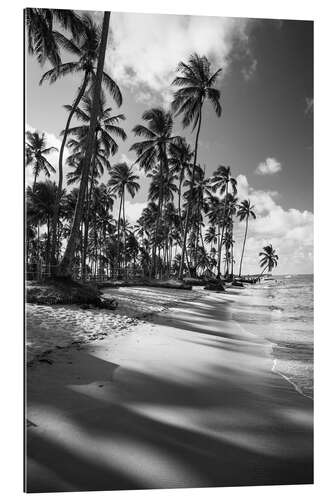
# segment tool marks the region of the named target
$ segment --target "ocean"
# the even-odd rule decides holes
[[[272,355],[274,370],[282,375],[290,381],[298,391],[309,397],[313,398],[313,355],[314,349],[313,336],[313,275],[295,275],[277,276],[273,275],[272,280],[264,281],[256,285],[249,285],[240,295],[240,306],[236,306],[234,319],[243,323],[245,328],[252,333],[264,337],[272,343]],[[242,305],[242,296],[246,299]]]

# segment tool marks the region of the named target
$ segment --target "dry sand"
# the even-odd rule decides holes
[[[177,306],[123,331],[122,335],[109,334],[102,340],[54,351],[47,356],[52,365],[35,361],[28,369],[27,384],[27,450],[28,492],[62,491],[279,484],[312,483],[312,401],[297,393],[287,381],[272,371],[269,343],[250,334],[231,317],[232,307],[241,291],[224,294],[205,293],[199,297],[195,292],[133,289],[109,292],[123,297],[123,307],[135,309],[133,299],[142,307],[166,307],[165,295],[178,296]],[[191,303],[184,301],[192,292]]]

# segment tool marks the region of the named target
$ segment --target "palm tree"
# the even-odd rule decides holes
[[[151,172],[158,164],[159,170],[160,180],[163,181],[163,175],[168,169],[168,157],[170,153],[170,145],[178,146],[180,140],[180,136],[172,136],[173,120],[171,113],[166,111],[161,108],[153,108],[143,113],[142,118],[148,125],[139,124],[133,128],[134,135],[145,138],[140,142],[134,143],[130,149],[136,152],[137,156],[136,162],[146,173]],[[155,239],[152,258],[153,260],[153,268],[151,272],[154,276],[156,265],[156,238],[162,207],[162,193],[163,187],[161,181],[160,185],[158,201],[158,212],[155,227]]]
[[[197,161],[198,143],[202,119],[202,110],[205,100],[209,100],[213,106],[217,116],[220,116],[222,111],[220,103],[220,91],[214,87],[221,69],[211,73],[210,61],[204,56],[200,56],[196,53],[190,56],[188,63],[180,62],[177,69],[181,74],[174,79],[172,84],[180,88],[175,92],[172,107],[177,116],[183,114],[182,125],[186,127],[193,123],[192,132],[196,129],[196,133],[194,153],[191,177],[192,182],[191,187],[190,202],[187,209],[183,239],[182,256],[179,271],[179,278],[182,279],[184,260],[189,222],[189,216],[191,209],[191,202],[194,183],[194,172]]]
[[[251,217],[256,220],[256,216],[254,210],[254,205],[251,206],[250,200],[243,200],[239,206],[238,209],[237,215],[242,222],[245,218],[246,223],[243,243],[241,256],[239,270],[239,276],[241,276],[243,258],[248,228],[248,222],[250,217]]]
[[[267,268],[270,273],[272,269],[277,266],[278,260],[279,258],[277,254],[275,249],[273,249],[272,244],[270,244],[264,247],[263,248],[263,252],[258,253],[260,258],[261,256],[260,264],[260,268],[264,268],[260,275],[261,276]]]
[[[218,248],[218,263],[217,276],[220,277],[221,273],[221,264],[222,248],[225,226],[226,228],[226,220],[228,213],[228,203],[233,198],[229,196],[229,184],[230,186],[233,197],[237,192],[237,181],[231,175],[231,170],[230,166],[227,167],[220,165],[214,173],[211,181],[213,190],[216,192],[219,188],[221,195],[224,194],[223,214],[219,226],[219,230],[220,236]]]
[[[34,175],[33,190],[35,189],[36,181],[42,171],[46,177],[50,177],[50,172],[55,173],[56,171],[52,164],[47,160],[46,155],[47,155],[54,151],[58,151],[58,149],[54,147],[47,147],[45,132],[40,135],[38,131],[32,132],[27,130],[26,135],[27,139],[26,144],[26,166],[32,165]]]
[[[133,199],[140,186],[137,181],[140,177],[133,173],[132,168],[127,165],[124,161],[123,163],[118,163],[112,166],[110,170],[110,177],[108,184],[111,188],[111,192],[116,194],[120,199],[119,204],[118,221],[117,228],[118,238],[117,257],[118,269],[120,266],[120,234],[121,212],[123,210],[123,217],[124,247],[124,251],[126,246],[125,235],[125,192],[128,191]]]
[[[55,66],[61,63],[61,59],[59,51],[59,46],[56,39],[56,32],[54,28],[55,23],[58,23],[60,27],[70,32],[73,38],[77,39],[81,33],[83,28],[81,19],[73,10],[53,9],[27,8],[24,10],[25,16],[25,23],[27,31],[28,52],[36,56],[39,63],[43,66],[47,59],[51,64]]]
[[[48,272],[48,268],[50,260],[50,227],[53,214],[57,188],[56,183],[49,180],[42,182],[37,182],[32,190],[29,186],[27,192],[27,200],[29,208],[29,216],[33,215],[37,226],[46,225],[46,235],[45,258],[46,271]],[[38,228],[38,235],[39,233],[39,226]]]
[[[106,107],[106,100],[104,92],[101,92],[101,95],[96,127],[96,137],[107,152],[107,156],[116,154],[118,150],[118,145],[114,138],[114,137],[119,138],[125,141],[127,136],[123,128],[121,128],[118,124],[121,120],[125,120],[125,116],[122,114],[112,115],[112,107]],[[82,105],[74,110],[75,117],[79,120],[83,122],[83,124],[72,127],[67,130],[67,134],[72,134],[80,138],[86,137],[89,129],[89,124],[91,119],[92,105],[92,100],[91,95],[87,94],[81,100]],[[64,108],[70,112],[73,110],[73,106],[69,105],[65,105]],[[65,131],[62,131],[60,135],[64,135]]]
[[[72,261],[74,256],[75,248],[82,218],[84,203],[94,145],[97,119],[101,92],[101,88],[104,71],[103,72],[104,65],[110,18],[110,12],[104,12],[103,20],[102,33],[100,39],[98,58],[97,69],[93,87],[93,102],[91,118],[89,130],[87,136],[87,145],[82,168],[82,174],[75,212],[71,231],[63,257],[58,270],[59,275],[64,276],[71,276],[71,271]]]
[[[73,104],[70,108],[64,132],[59,155],[59,171],[58,194],[55,210],[53,225],[54,234],[56,229],[58,214],[58,208],[60,201],[60,194],[62,190],[63,176],[63,156],[71,121],[78,106],[89,85],[93,84],[95,76],[96,64],[101,38],[101,31],[90,16],[86,14],[82,18],[82,28],[78,40],[66,38],[63,34],[57,32],[53,35],[59,47],[60,47],[68,52],[77,59],[73,61],[57,64],[43,75],[39,83],[41,84],[46,81],[53,83],[59,79],[70,74],[83,73],[83,78]],[[122,96],[120,90],[117,85],[108,74],[103,71],[102,76],[103,83],[114,99],[119,107],[122,102]],[[56,242],[53,242],[52,248],[55,248]]]
[[[190,174],[190,163],[193,156],[193,152],[190,146],[182,136],[177,146],[171,144],[170,148],[170,152],[171,156],[169,159],[169,163],[172,168],[172,172],[175,172],[177,174],[179,183],[178,186],[178,212],[180,224],[181,234],[183,231],[181,216],[181,209],[182,187],[186,175]]]

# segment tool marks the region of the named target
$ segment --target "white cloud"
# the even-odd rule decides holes
[[[258,61],[256,59],[252,59],[252,60],[249,66],[242,69],[242,74],[245,80],[248,81],[253,77],[256,71],[257,65],[258,65]]]
[[[125,201],[125,216],[130,222],[131,223],[135,223],[137,220],[141,215],[143,209],[147,206],[147,202],[134,202],[126,200]]]
[[[271,243],[277,250],[279,257],[279,263],[276,273],[292,273],[313,272],[313,213],[307,210],[301,211],[293,208],[285,209],[277,203],[278,192],[257,190],[249,186],[246,176],[240,174],[237,178],[238,186],[238,200],[249,199],[254,206],[257,220],[250,220],[249,227],[249,237],[247,241],[243,269],[244,273],[255,273],[259,271],[258,262],[258,253],[264,245]],[[235,227],[235,258],[238,264],[240,256],[242,240],[244,233],[244,223],[236,222]]]
[[[148,102],[157,91],[167,103],[170,99],[170,84],[175,75],[175,71],[179,61],[187,59],[189,55],[195,51],[210,58],[216,68],[222,66],[224,75],[232,60],[233,51],[237,51],[238,59],[243,57],[248,69],[245,78],[254,72],[257,64],[248,48],[249,42],[249,34],[253,21],[246,19],[242,19],[196,16],[185,16],[150,14],[114,13],[111,17],[112,36],[108,39],[110,45],[107,55],[107,64],[112,75],[120,83],[134,90],[137,98]]]
[[[259,164],[255,171],[258,175],[272,175],[282,170],[282,166],[280,162],[274,158],[272,157],[268,157],[267,159]]]

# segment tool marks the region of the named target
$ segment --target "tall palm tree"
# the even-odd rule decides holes
[[[196,128],[196,133],[193,162],[191,176],[192,178],[191,191],[193,191],[194,181],[194,172],[197,161],[198,143],[202,119],[202,111],[203,105],[206,100],[210,101],[217,115],[220,116],[222,111],[220,103],[220,91],[214,87],[219,74],[221,72],[221,68],[214,72],[211,71],[211,65],[207,57],[194,53],[189,59],[188,63],[180,62],[177,69],[180,75],[173,80],[172,84],[180,88],[175,92],[172,107],[176,115],[183,115],[182,123],[184,128],[192,124],[192,133]],[[179,278],[182,278],[184,260],[189,222],[189,216],[191,208],[192,193],[190,196],[190,202],[187,209],[183,239],[181,263],[179,269]]]
[[[260,263],[260,267],[264,269],[262,271],[260,275],[261,276],[267,268],[270,273],[272,269],[277,266],[278,260],[279,258],[277,254],[275,249],[273,249],[272,244],[270,244],[264,247],[263,248],[263,252],[259,252],[259,257],[261,257]]]
[[[245,218],[245,222],[246,221],[244,238],[243,243],[241,256],[239,270],[239,276],[241,276],[242,266],[243,259],[245,246],[247,235],[249,218],[252,217],[250,218],[256,219],[256,215],[254,211],[254,205],[251,205],[250,200],[243,200],[239,206],[238,209],[237,215],[242,222]]]
[[[39,134],[38,130],[34,132],[28,131],[26,133],[27,140],[25,145],[26,161],[26,166],[32,165],[34,175],[33,190],[35,189],[36,181],[42,171],[46,177],[50,177],[50,172],[55,173],[56,170],[51,163],[47,160],[46,155],[47,155],[54,151],[58,151],[58,149],[52,146],[47,148],[45,133]]]
[[[143,141],[134,143],[129,150],[135,151],[137,158],[136,162],[146,173],[150,172],[158,165],[161,183],[160,184],[158,203],[158,210],[155,227],[156,237],[160,218],[162,206],[162,193],[163,187],[162,185],[163,175],[168,169],[168,157],[170,153],[170,145],[178,146],[180,140],[180,136],[172,136],[173,120],[171,113],[160,108],[153,108],[143,113],[142,118],[146,123],[145,125],[141,124],[135,126],[133,130],[134,134],[139,137],[143,137]],[[154,275],[156,270],[156,240],[153,249],[153,267],[150,274]]]
[[[85,14],[82,18],[82,30],[77,41],[73,38],[69,39],[57,31],[54,35],[57,45],[76,58],[73,61],[57,64],[43,75],[39,83],[41,84],[46,81],[53,83],[59,79],[70,74],[83,73],[83,78],[73,104],[70,108],[66,124],[63,135],[59,156],[59,172],[58,193],[53,224],[54,236],[56,227],[58,214],[59,197],[62,190],[63,176],[63,156],[71,121],[78,106],[88,87],[93,84],[95,78],[96,64],[101,38],[101,31],[90,15]],[[119,107],[122,102],[122,96],[120,90],[117,85],[108,74],[102,71],[102,82],[116,102]],[[55,248],[56,241],[51,246]]]
[[[221,274],[221,265],[222,247],[224,234],[228,212],[229,204],[227,203],[233,199],[229,196],[231,191],[233,197],[237,192],[237,181],[233,178],[231,174],[231,169],[229,165],[228,167],[220,165],[214,173],[211,181],[213,190],[215,191],[219,190],[220,194],[224,195],[224,199],[222,220],[220,221],[219,230],[220,236],[218,248],[218,265],[217,274],[219,278]]]
[[[178,179],[178,212],[180,224],[181,234],[183,231],[181,216],[181,209],[182,187],[185,177],[190,174],[190,163],[194,153],[192,151],[190,146],[185,139],[182,137],[176,147],[171,144],[170,149],[170,154],[169,163],[173,172],[177,173]]]
[[[124,240],[124,252],[126,247],[125,234],[125,192],[128,191],[133,199],[140,186],[138,182],[139,176],[134,174],[132,168],[127,165],[124,161],[123,163],[118,163],[112,166],[110,170],[110,177],[108,184],[111,188],[111,192],[116,194],[119,198],[119,206],[117,230],[118,236],[117,258],[118,268],[120,267],[120,234],[121,212],[123,212],[123,220],[124,228],[123,226]]]
[[[82,170],[82,174],[75,212],[70,234],[64,254],[57,273],[62,276],[71,276],[72,261],[74,256],[75,248],[82,218],[84,203],[94,145],[97,119],[98,114],[102,83],[104,72],[104,65],[108,34],[110,19],[110,12],[104,12],[102,30],[99,47],[97,68],[92,91],[93,99],[92,111],[89,130],[87,136],[87,145]]]

